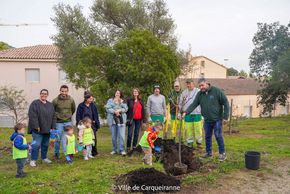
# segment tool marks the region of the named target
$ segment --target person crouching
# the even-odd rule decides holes
[[[148,165],[152,165],[152,150],[153,148],[156,152],[160,152],[160,147],[156,146],[154,146],[154,142],[157,138],[158,132],[162,129],[163,125],[159,121],[155,123],[154,126],[150,126],[144,133],[140,140],[139,144],[142,148],[143,151],[145,155],[143,159],[144,163]]]
[[[25,130],[25,125],[21,123],[19,123],[15,125],[14,129],[14,133],[11,135],[10,140],[13,141],[13,159],[17,160],[16,161],[17,167],[17,171],[16,178],[22,178],[26,176],[27,175],[23,170],[25,164],[27,160],[28,154],[28,150],[31,149],[31,146],[27,144],[27,141],[25,137],[24,138]]]
[[[66,126],[64,130],[65,131],[65,135],[63,136],[62,141],[63,151],[66,157],[66,160],[68,164],[72,164],[73,162],[73,156],[76,152],[76,139],[74,133],[74,128],[71,126]]]
[[[94,140],[95,138],[94,133],[92,127],[92,122],[90,118],[86,117],[79,123],[78,127],[79,129],[78,138],[79,136],[79,144],[83,145],[84,146],[83,155],[85,160],[87,160],[90,158],[94,158],[94,156],[92,156],[92,146],[93,146],[95,141]]]

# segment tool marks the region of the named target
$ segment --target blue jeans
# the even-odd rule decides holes
[[[65,122],[61,123],[56,123],[56,129],[59,130],[59,134],[56,137],[54,145],[54,153],[55,155],[59,155],[60,147],[60,143],[62,139],[64,134],[64,130],[66,126],[72,126],[72,122]]]
[[[215,138],[217,142],[219,151],[220,154],[225,153],[225,149],[224,142],[222,134],[222,120],[217,120],[219,121],[211,122],[204,122],[205,137],[206,143],[206,152],[209,154],[213,153],[212,152],[212,134],[214,133]]]
[[[127,149],[130,149],[132,144],[132,135],[134,129],[133,144],[133,148],[137,146],[139,134],[139,132],[141,125],[141,121],[143,120],[137,120],[133,119],[133,121],[132,125],[129,125],[128,127],[127,144]]]
[[[125,126],[126,128],[125,124],[119,125],[114,124],[110,126],[111,131],[112,135],[112,139],[113,151],[117,152],[118,148],[118,140],[119,142],[119,148],[120,152],[125,151],[125,145],[124,147],[125,139]]]
[[[33,140],[32,144],[31,159],[32,160],[37,160],[38,158],[39,149],[41,148],[41,159],[46,159],[47,157],[48,148],[49,146],[50,134],[40,134],[33,132],[32,131],[32,136]]]

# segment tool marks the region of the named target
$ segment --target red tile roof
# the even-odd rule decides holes
[[[56,45],[36,45],[34,46],[18,48],[13,48],[1,51],[0,52],[0,59],[29,59],[38,60],[36,59],[45,60],[55,60],[59,59],[59,51]]]
[[[258,90],[262,89],[262,84],[257,81],[253,79],[206,79],[210,84],[217,87],[222,89],[225,93],[227,95],[257,95]],[[182,86],[185,86],[185,79],[181,80]],[[198,79],[194,79],[196,85],[197,85]]]

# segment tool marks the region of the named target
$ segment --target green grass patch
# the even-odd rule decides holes
[[[15,179],[16,164],[10,152],[1,150],[0,163],[0,187],[1,193],[83,193],[114,193],[111,189],[114,182],[114,177],[145,166],[142,163],[142,156],[125,157],[119,156],[112,156],[109,154],[111,150],[111,136],[108,128],[102,128],[98,134],[98,149],[101,155],[96,158],[88,161],[84,161],[80,153],[78,153],[72,166],[66,164],[63,156],[59,162],[53,161],[53,165],[44,165],[39,160],[36,168],[25,167],[25,171],[28,173],[28,177],[21,179]],[[251,119],[240,121],[238,126],[239,134],[225,135],[225,142],[228,158],[226,162],[221,163],[217,161],[217,146],[213,138],[214,158],[205,162],[205,171],[196,172],[191,175],[185,176],[182,180],[182,185],[204,185],[213,183],[223,174],[244,168],[244,152],[251,150],[262,152],[261,161],[261,166],[264,167],[267,163],[271,163],[278,159],[290,156],[290,116],[274,118]],[[9,139],[13,129],[0,129],[0,149],[4,147],[11,147],[11,143]],[[161,163],[156,163],[152,166],[159,170],[164,171]],[[49,149],[49,157],[52,158],[52,153],[53,149]],[[27,135],[28,142],[31,142],[31,136]],[[264,170],[269,171],[265,166]]]

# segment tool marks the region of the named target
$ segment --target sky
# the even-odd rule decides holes
[[[290,21],[290,0],[192,0],[166,0],[169,10],[177,26],[176,32],[179,42],[180,49],[188,49],[190,44],[192,56],[203,55],[229,67],[233,67],[239,70],[244,70],[249,71],[249,56],[253,48],[252,38],[257,30],[257,22],[270,23],[278,21],[282,24],[287,25]],[[61,2],[67,4],[74,5],[78,2],[83,8],[85,15],[90,15],[90,7],[94,0],[0,0],[0,24],[17,24],[21,23],[38,24],[46,24],[42,25],[15,27],[13,26],[6,27],[0,25],[0,41],[4,41],[14,47],[22,47],[40,44],[52,44],[51,36],[56,34],[56,30],[50,18],[54,15],[52,8],[54,5]]]

